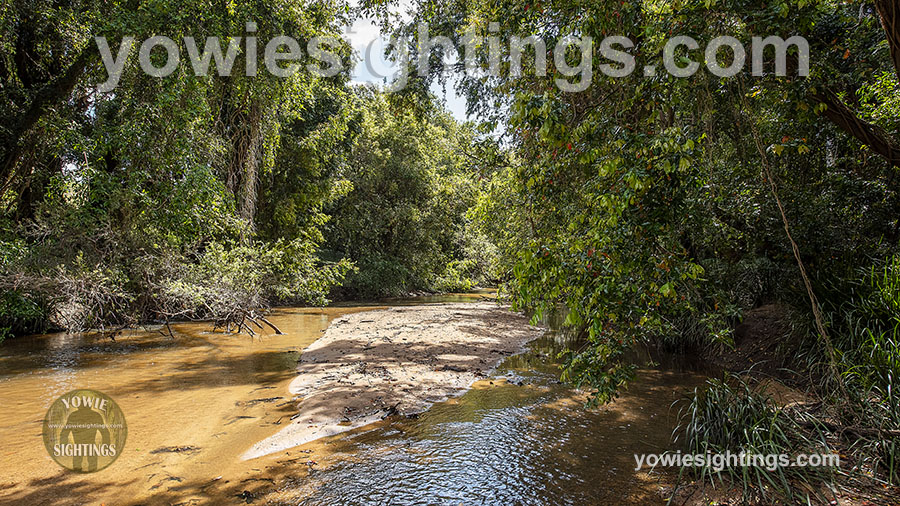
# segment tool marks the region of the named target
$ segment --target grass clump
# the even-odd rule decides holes
[[[822,499],[815,484],[829,478],[833,470],[823,467],[797,467],[786,465],[779,459],[787,459],[792,463],[797,455],[831,453],[822,441],[811,437],[795,413],[778,406],[772,397],[759,389],[754,389],[748,380],[739,376],[726,373],[721,379],[709,379],[704,388],[695,390],[680,410],[680,421],[675,433],[676,441],[680,440],[686,452],[697,455],[734,455],[742,453],[749,456],[764,456],[745,466],[729,465],[685,468],[691,476],[714,487],[727,481],[741,485],[743,502],[761,501],[768,503],[777,500],[805,503],[809,501],[817,502]]]

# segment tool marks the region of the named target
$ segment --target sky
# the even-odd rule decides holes
[[[391,81],[391,77],[396,70],[391,63],[384,58],[384,49],[387,39],[382,36],[379,28],[372,19],[361,18],[356,20],[352,26],[348,28],[345,36],[357,53],[360,61],[356,65],[352,74],[352,81],[356,83],[371,83],[384,84]],[[444,101],[445,105],[457,120],[466,122],[465,99],[457,94],[451,81],[444,92],[443,86],[436,83],[431,87],[431,92]]]

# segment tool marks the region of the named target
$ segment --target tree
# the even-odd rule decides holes
[[[448,264],[467,260],[466,245],[472,239],[464,216],[477,194],[477,166],[465,157],[464,151],[473,139],[473,132],[467,127],[458,125],[445,110],[428,107],[432,98],[424,104],[427,111],[421,114],[404,106],[399,97],[390,96],[371,88],[360,88],[357,99],[360,113],[359,136],[351,151],[343,175],[352,189],[330,205],[327,211],[331,218],[326,230],[327,246],[336,258],[345,256],[354,260],[360,271],[349,278],[344,290],[349,294],[366,297],[403,294],[413,290],[452,289],[466,288],[476,281],[441,279],[447,274]],[[480,279],[482,266],[468,263],[462,276]]]
[[[304,70],[286,79],[263,72],[248,77],[242,69],[259,55],[246,53],[247,21],[258,24],[252,33],[263,41],[288,33],[304,42],[317,35],[338,36],[349,7],[340,3],[313,3],[300,12],[292,2],[253,2],[236,5],[168,1],[139,6],[126,2],[35,2],[3,5],[3,45],[0,49],[0,113],[3,117],[2,180],[6,205],[2,233],[4,259],[1,285],[10,297],[38,303],[37,317],[71,329],[179,317],[228,319],[276,301],[323,302],[326,292],[351,268],[348,262],[321,262],[317,255],[321,221],[315,213],[335,192],[327,173],[315,174],[318,180],[302,189],[310,207],[299,211],[291,228],[279,233],[272,214],[259,215],[260,205],[268,211],[283,192],[265,184],[295,168],[290,147],[319,135],[319,123],[342,123],[343,108],[329,112],[308,110],[315,96],[339,102],[350,71],[325,79]],[[134,47],[116,90],[100,93],[96,86],[107,78],[93,37],[105,36],[114,52],[125,35],[141,41],[163,34],[181,44],[186,35],[203,42],[207,36],[240,37],[243,45],[231,76],[196,76],[183,48],[179,67],[166,78],[151,77],[140,70]],[[282,150],[283,127],[305,121],[310,125],[304,132],[289,132]],[[216,277],[208,273],[225,261],[235,264]],[[150,61],[161,67],[166,51],[154,50]],[[322,148],[339,150],[336,138],[320,142]],[[349,46],[338,44],[334,51],[349,60]],[[290,187],[295,181],[283,176],[278,185]],[[33,307],[15,303],[10,308]]]
[[[639,70],[626,77],[609,78],[595,71],[609,62],[594,50],[592,84],[578,93],[561,92],[555,80],[564,77],[553,65],[545,77],[536,73],[534,48],[527,47],[523,77],[510,76],[508,62],[492,75],[484,52],[477,61],[483,75],[453,75],[469,98],[469,109],[503,125],[514,163],[492,183],[509,194],[492,198],[515,205],[505,213],[491,201],[482,216],[493,230],[517,231],[497,236],[514,266],[510,290],[517,305],[541,312],[563,303],[569,312],[568,323],[583,329],[590,345],[571,355],[566,374],[577,384],[594,387],[598,400],[610,400],[634,369],[624,354],[634,342],[648,340],[679,348],[728,341],[734,321],[759,301],[778,297],[802,302],[785,292],[804,293],[800,272],[808,270],[812,285],[889,253],[897,244],[893,141],[896,76],[878,74],[879,69],[893,68],[892,33],[886,45],[878,45],[894,27],[889,2],[878,3],[881,19],[865,7],[831,2],[680,1],[676,2],[545,2],[530,4],[503,1],[473,2],[462,0],[450,3],[418,2],[415,18],[397,29],[412,40],[420,22],[429,22],[431,35],[447,35],[461,46],[469,27],[482,37],[496,33],[505,51],[512,36],[536,35],[552,48],[567,35],[592,36],[596,44],[608,35],[623,35],[631,39]],[[689,35],[701,42],[728,34],[746,42],[760,33],[786,38],[796,33],[808,38],[813,59],[809,78],[797,78],[797,48],[789,52],[788,76],[753,76],[749,64],[733,78],[720,78],[704,70],[684,79],[659,71],[652,77],[642,75],[643,64],[663,69],[663,48],[671,35]],[[702,51],[679,49],[679,63],[704,62]],[[412,86],[427,87],[440,74],[413,79]],[[888,163],[869,159],[861,141]],[[569,49],[569,65],[576,65],[582,56]],[[431,56],[434,69],[443,57],[437,50]],[[730,57],[723,50],[717,58],[726,66]],[[843,103],[852,98],[859,101],[853,109]],[[783,234],[788,223],[793,240]]]

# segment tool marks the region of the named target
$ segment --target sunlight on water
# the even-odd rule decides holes
[[[584,396],[559,383],[554,357],[573,342],[570,336],[553,330],[530,346],[529,352],[503,362],[494,379],[480,382],[461,398],[437,405],[416,419],[407,419],[328,442],[336,464],[292,483],[281,491],[283,503],[319,504],[435,504],[599,504],[660,502],[658,476],[634,472],[633,453],[655,452],[669,446],[676,413],[670,404],[703,379],[682,361],[671,361],[667,370],[643,370],[641,378],[612,406],[594,410],[583,410]]]
[[[583,410],[585,396],[558,382],[557,353],[574,344],[573,337],[553,329],[529,346],[529,352],[507,359],[491,378],[479,382],[462,397],[438,404],[417,418],[392,419],[265,459],[242,462],[237,457],[254,443],[275,433],[295,412],[288,390],[300,351],[319,337],[334,317],[372,307],[279,308],[271,317],[286,335],[228,336],[211,332],[208,323],[175,324],[176,340],[154,331],[125,332],[113,340],[94,335],[53,334],[16,339],[0,344],[0,394],[7,409],[0,411],[0,429],[4,461],[16,463],[0,484],[0,503],[57,502],[75,491],[99,502],[131,497],[138,502],[230,501],[247,490],[273,504],[561,504],[658,502],[659,475],[634,472],[633,453],[655,452],[668,447],[675,416],[670,404],[704,377],[677,361],[661,369],[647,369],[615,404],[595,410]],[[94,475],[65,474],[50,460],[41,443],[40,424],[48,405],[59,395],[75,388],[94,388],[111,396],[121,405],[130,427],[125,452],[112,467]],[[492,293],[390,300],[391,305],[478,300]],[[193,448],[184,454],[159,452],[168,447]],[[547,323],[557,328],[558,315]]]

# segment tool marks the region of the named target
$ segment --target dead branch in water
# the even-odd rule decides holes
[[[284,333],[276,326],[269,321],[264,317],[260,315],[259,319],[264,323],[273,329],[274,332],[278,335],[283,335]]]
[[[253,329],[250,325],[254,325],[260,330],[265,330],[263,324],[269,327],[278,335],[285,334],[280,329],[269,321],[261,310],[253,310],[235,309],[222,318],[218,319],[214,322],[214,329],[223,328],[226,333],[231,333],[233,328],[236,333],[245,333],[252,337],[256,336],[258,332]]]

